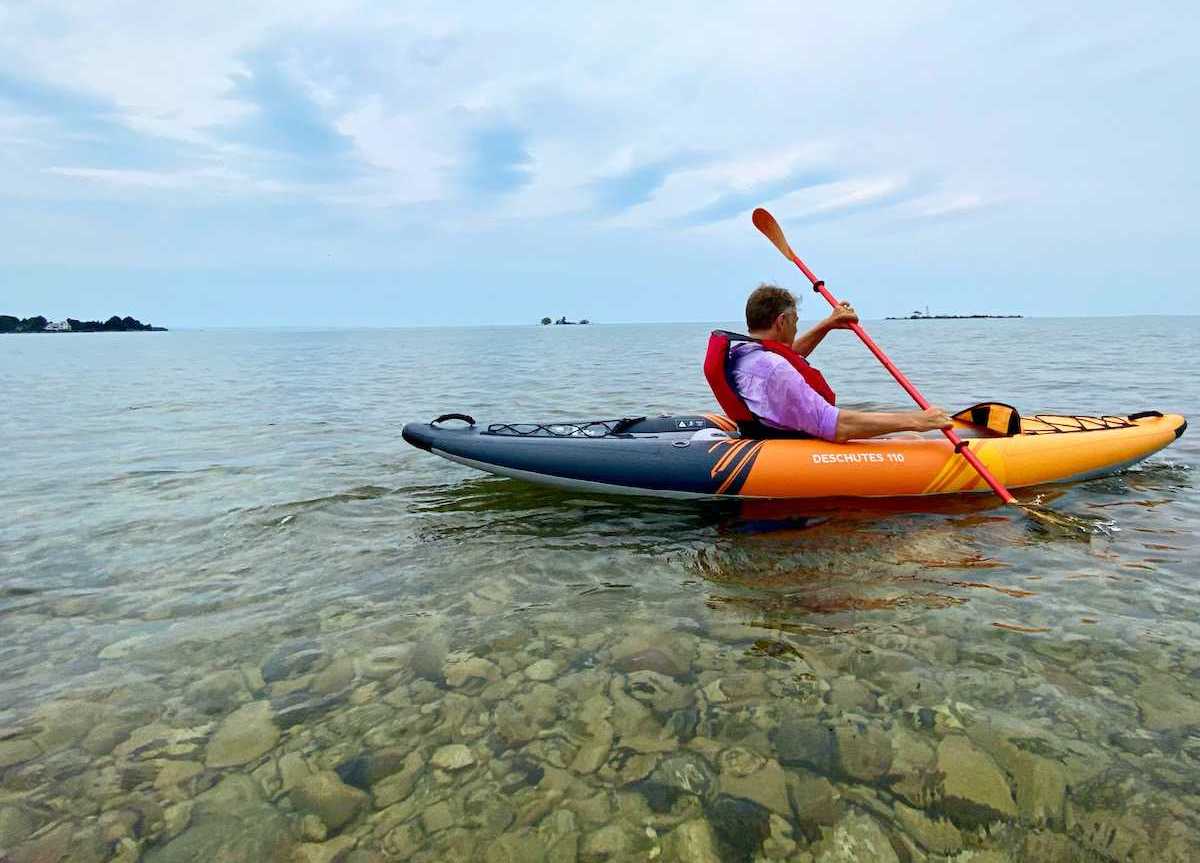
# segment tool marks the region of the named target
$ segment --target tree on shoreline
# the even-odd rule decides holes
[[[66,319],[71,332],[111,332],[134,331],[163,331],[165,328],[144,324],[131,316],[119,317],[115,315],[104,321],[83,321],[71,318]],[[0,333],[29,333],[46,332],[51,323],[45,317],[40,315],[22,319],[9,315],[0,315]],[[50,331],[58,331],[51,328]]]

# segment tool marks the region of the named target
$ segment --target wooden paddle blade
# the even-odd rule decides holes
[[[754,224],[773,244],[782,254],[790,260],[796,260],[796,256],[791,249],[779,224],[769,212],[763,208],[756,208],[753,213],[752,218]]]

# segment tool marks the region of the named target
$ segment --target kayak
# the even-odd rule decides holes
[[[554,423],[498,423],[482,426],[465,414],[448,414],[428,423],[408,423],[402,429],[403,438],[413,446],[458,463],[494,474],[562,488],[594,492],[679,498],[801,499],[805,498],[922,496],[989,492],[988,486],[944,437],[892,437],[834,443],[797,435],[763,438],[741,437],[734,422],[719,413]],[[954,416],[955,428],[982,462],[1006,487],[1015,488],[1089,479],[1123,469],[1163,449],[1183,434],[1187,424],[1183,416],[1149,411],[1123,416],[1020,415],[1012,406],[990,403],[969,408]]]

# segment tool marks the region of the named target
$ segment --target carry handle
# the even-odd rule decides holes
[[[439,416],[430,423],[431,427],[448,420],[460,420],[465,422],[470,426],[474,426],[476,423],[475,419],[469,415],[458,413],[448,413]]]

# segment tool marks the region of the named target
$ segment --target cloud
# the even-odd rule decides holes
[[[468,134],[461,176],[466,192],[473,194],[503,194],[515,191],[529,184],[533,178],[532,164],[533,160],[527,148],[527,134],[516,126],[500,123],[475,130]]]
[[[623,211],[648,201],[673,173],[703,163],[705,157],[698,153],[686,151],[668,157],[633,165],[624,171],[593,181],[592,188],[597,212],[612,213]]]
[[[989,197],[976,193],[964,193],[944,194],[931,195],[914,201],[912,206],[906,209],[903,215],[910,220],[945,220],[958,218],[998,206],[1006,200],[998,197]]]
[[[722,221],[747,213],[755,207],[796,191],[825,185],[839,179],[840,173],[834,169],[806,167],[792,171],[782,177],[753,185],[747,188],[724,193],[709,203],[684,215],[678,220],[678,224],[686,226],[704,225]]]
[[[232,96],[253,108],[244,119],[218,130],[219,136],[230,143],[258,152],[269,160],[268,169],[300,179],[316,181],[345,179],[361,172],[361,167],[354,155],[353,140],[340,132],[326,110],[318,104],[310,89],[289,66],[285,58],[265,52],[245,58],[246,71],[233,76]]]
[[[928,178],[883,177],[854,179],[827,187],[820,198],[798,202],[785,200],[780,203],[779,210],[785,214],[789,223],[802,224],[812,224],[840,219],[853,215],[889,209],[899,204],[920,198],[930,190],[932,183]]]
[[[264,241],[281,231],[275,208],[285,202],[364,268],[413,256],[432,263],[455,259],[464,232],[504,254],[551,245],[582,250],[606,242],[605,265],[650,271],[656,257],[672,275],[685,247],[698,285],[739,264],[751,207],[767,203],[783,221],[836,226],[810,235],[849,248],[867,231],[877,241],[893,225],[963,256],[1004,243],[1042,244],[1065,269],[1072,263],[1049,238],[1077,229],[1083,243],[1119,242],[1130,211],[1154,213],[1139,222],[1149,248],[1176,279],[1196,269],[1190,246],[1196,172],[1192,148],[1200,129],[1186,105],[1194,79],[1194,34],[1159,9],[1091,6],[1086,13],[994,6],[949,16],[935,0],[869,8],[763,3],[707,10],[703,27],[679,27],[694,12],[683,3],[623,4],[598,12],[561,4],[521,16],[502,6],[317,0],[134,5],[46,3],[0,5],[0,218],[9,251],[32,267],[52,258],[85,268],[95,258],[141,266],[151,243],[163,266],[200,260],[234,266],[275,256],[282,266],[326,265],[327,255]],[[871,266],[862,243],[847,258]],[[989,207],[986,238],[974,215]],[[429,234],[395,229],[420,222]]]
[[[143,134],[129,128],[118,106],[110,100],[92,94],[51,83],[0,72],[0,104],[6,103],[43,127],[43,134],[37,145],[43,152],[51,154],[69,153],[75,163],[91,167],[118,168],[145,168],[174,166],[193,153],[187,145],[152,135]]]

